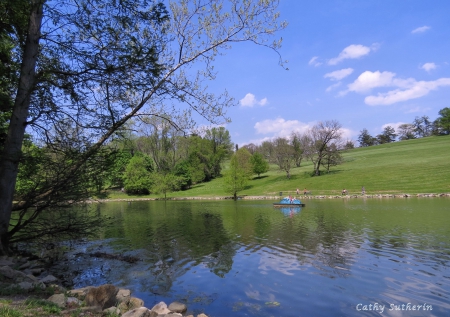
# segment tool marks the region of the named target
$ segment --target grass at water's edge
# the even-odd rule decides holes
[[[297,188],[302,192],[305,187],[313,195],[340,195],[344,188],[351,194],[360,194],[363,185],[367,194],[391,194],[450,193],[450,136],[433,136],[424,138],[397,142],[363,148],[356,148],[343,153],[344,163],[331,168],[329,173],[324,173],[320,176],[312,176],[313,167],[311,161],[302,161],[301,166],[291,169],[291,178],[287,179],[285,172],[279,170],[277,166],[271,165],[270,170],[259,178],[255,176],[249,181],[246,189],[239,193],[239,195],[257,196],[277,196],[281,192],[286,192],[294,193]],[[229,196],[225,189],[222,177],[208,182],[195,185],[189,190],[168,193],[167,198],[182,197],[220,197]],[[108,199],[159,198],[163,195],[134,196],[118,191],[108,191]]]

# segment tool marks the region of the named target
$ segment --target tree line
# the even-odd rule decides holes
[[[431,122],[428,116],[416,117],[412,123],[405,123],[398,126],[397,131],[391,126],[386,126],[383,130],[383,132],[375,137],[369,134],[368,130],[364,128],[360,133],[358,137],[358,141],[361,147],[364,147],[393,142],[398,138],[399,141],[420,138],[435,135],[450,135],[450,108],[446,107],[438,111],[439,117],[435,120]]]

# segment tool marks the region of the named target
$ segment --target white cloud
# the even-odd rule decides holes
[[[241,106],[248,107],[252,107],[256,105],[265,106],[268,102],[267,98],[264,98],[258,101],[253,94],[249,93],[247,93],[244,98],[240,100],[240,102]]]
[[[347,69],[343,69],[331,72],[324,75],[324,78],[329,78],[332,80],[340,80],[348,76],[353,73],[354,70],[351,68],[345,68]]]
[[[420,67],[422,68],[420,69],[423,69],[428,72],[429,72],[437,67],[435,63],[426,63]]]
[[[369,91],[369,90],[377,87],[392,86],[392,81],[396,74],[391,72],[384,71],[384,72],[377,71],[373,72],[369,71],[365,71],[360,75],[358,77],[354,82],[348,85],[348,91],[363,93]]]
[[[338,82],[334,84],[328,87],[327,86],[326,92],[329,92],[335,89],[341,85],[342,83],[343,82]]]
[[[411,31],[412,34],[419,33],[423,33],[430,29],[432,27],[426,26],[421,26],[423,27],[419,27]]]
[[[318,56],[313,56],[315,57],[312,57],[310,61],[309,60],[308,64],[316,67],[322,65],[322,63],[318,61],[317,62]]]
[[[373,72],[369,71],[365,71],[352,83],[348,85],[348,89],[340,92],[339,95],[341,96],[345,95],[349,92],[368,93],[371,89],[385,87],[394,87],[394,90],[365,97],[365,103],[369,105],[387,105],[418,98],[425,96],[431,91],[436,90],[440,87],[446,86],[450,86],[450,78],[441,78],[434,81],[417,81],[413,78],[403,79],[397,78],[395,73],[385,71],[383,72],[377,71]]]
[[[339,56],[329,60],[328,63],[330,65],[335,65],[346,59],[356,59],[366,55],[370,53],[371,50],[375,50],[378,46],[379,45],[374,44],[372,48],[362,45],[353,44],[348,46],[338,55]]]
[[[424,81],[414,82],[412,86],[407,89],[402,90],[398,89],[393,90],[386,93],[380,93],[376,96],[367,96],[365,99],[365,103],[369,105],[390,105],[399,102],[405,101],[422,97],[426,95],[431,91],[436,90],[440,87],[445,86],[450,86],[450,78],[441,78],[434,81]]]
[[[382,125],[381,130],[382,131],[387,127],[389,126],[393,128],[397,131],[400,125],[405,124],[405,122],[399,122],[395,123],[389,123]]]
[[[269,119],[258,122],[254,125],[257,134],[273,134],[273,137],[289,137],[292,132],[298,132],[303,133],[307,131],[311,127],[309,124],[303,123],[297,120],[286,120],[282,118],[275,119]]]

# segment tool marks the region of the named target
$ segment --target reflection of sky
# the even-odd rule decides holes
[[[269,274],[271,270],[277,271],[286,275],[294,275],[293,271],[305,269],[301,267],[305,264],[301,264],[296,256],[291,254],[280,254],[272,250],[265,248],[260,250],[259,255],[260,255],[260,259],[258,268],[262,274]]]
[[[166,235],[171,247],[167,250],[150,249],[138,251],[144,260],[134,265],[123,263],[104,262],[100,259],[88,258],[91,275],[105,281],[130,286],[134,296],[144,299],[148,303],[177,299],[189,301],[189,306],[212,316],[278,316],[282,317],[313,316],[319,317],[338,316],[381,316],[376,312],[357,312],[356,304],[433,304],[433,311],[411,313],[385,310],[382,316],[402,317],[419,316],[449,316],[450,306],[450,242],[447,235],[446,225],[438,226],[441,230],[422,230],[423,225],[415,227],[408,222],[407,226],[391,226],[392,221],[410,219],[410,211],[389,210],[380,216],[382,203],[375,202],[377,208],[368,211],[348,208],[341,211],[320,212],[308,207],[291,218],[278,211],[253,208],[232,210],[228,216],[223,212],[204,217],[209,225],[207,233],[217,233],[222,224],[218,219],[224,219],[225,235],[205,235],[189,244],[186,237],[175,231],[177,244],[172,236]],[[445,224],[446,218],[428,217],[431,211],[427,210],[426,217],[421,217]],[[198,244],[197,254],[190,252],[189,246]],[[128,244],[123,244],[123,251],[131,252]],[[102,251],[114,253],[113,249]],[[346,202],[350,207],[352,202]]]

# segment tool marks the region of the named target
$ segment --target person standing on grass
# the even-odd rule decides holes
[[[304,188],[304,193],[305,197],[307,194],[307,190],[308,189]]]
[[[362,186],[362,195],[365,195],[365,188],[366,187]]]

